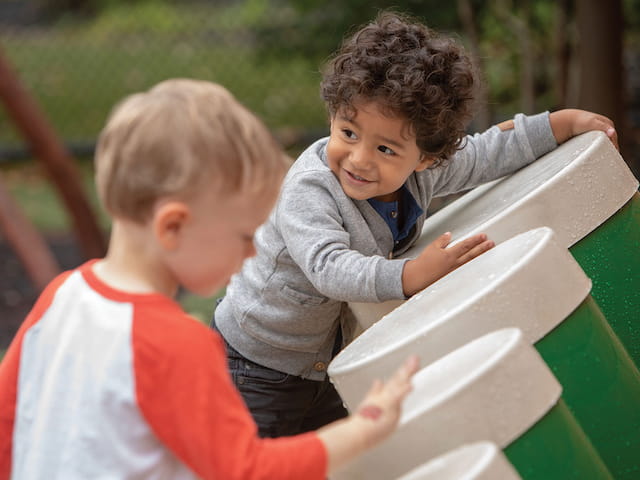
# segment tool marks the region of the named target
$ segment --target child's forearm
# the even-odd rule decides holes
[[[365,451],[369,446],[366,440],[366,435],[364,427],[364,421],[357,416],[351,416],[347,418],[330,424],[318,430],[317,434],[325,446],[327,452],[328,464],[328,473],[334,472],[345,464]]]
[[[357,411],[346,419],[337,421],[318,430],[317,435],[324,444],[327,452],[328,462],[328,473],[336,470],[366,450],[379,443],[389,436],[396,429],[400,416],[402,402],[411,389],[411,379],[419,367],[419,357],[412,354],[396,371],[387,382],[375,381]]]

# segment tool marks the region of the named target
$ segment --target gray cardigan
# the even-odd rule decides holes
[[[354,200],[348,197],[327,165],[325,152],[328,139],[323,138],[311,145],[295,162],[286,176],[278,201],[268,220],[255,234],[257,255],[246,261],[241,271],[232,277],[224,298],[215,311],[216,325],[227,341],[245,357],[257,363],[283,372],[316,380],[324,380],[338,328],[342,328],[346,338],[356,325],[346,302],[378,302],[404,298],[401,277],[405,259],[392,258],[410,247],[420,235],[426,214],[420,217],[410,239],[401,250],[393,253],[393,235],[384,220],[367,201]],[[533,116],[516,115],[514,129],[503,131],[496,127],[467,138],[463,148],[443,165],[410,175],[405,184],[425,213],[432,198],[465,190],[516,171],[557,146],[546,113]]]

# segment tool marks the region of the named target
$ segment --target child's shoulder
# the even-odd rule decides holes
[[[156,302],[142,302],[135,307],[136,311],[135,318],[137,335],[144,337],[148,341],[154,343],[162,348],[166,348],[171,344],[181,343],[185,345],[192,345],[198,348],[211,342],[210,336],[213,332],[204,324],[184,311],[179,304],[168,298],[161,298]]]
[[[316,169],[325,170],[329,170],[326,160],[326,148],[329,138],[330,137],[324,137],[315,141],[302,152],[291,166],[290,171],[297,172]]]
[[[191,316],[178,307],[174,308],[167,304],[165,309],[155,308],[151,311],[143,306],[139,308],[132,334],[132,343],[134,355],[139,365],[146,365],[145,370],[146,374],[155,377],[161,377],[167,372],[199,370],[202,366],[202,362],[206,362],[210,359],[213,352],[221,349],[215,333],[207,326]]]
[[[326,156],[326,147],[328,140],[328,136],[318,140],[312,144],[298,156],[291,166],[285,178],[283,189],[285,189],[300,182],[305,183],[309,181],[325,184],[332,181],[333,175],[327,163]]]

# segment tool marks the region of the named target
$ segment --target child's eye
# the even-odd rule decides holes
[[[355,134],[352,130],[348,129],[342,129],[343,135],[348,138],[351,139],[356,139],[356,135]]]
[[[390,148],[383,145],[379,145],[381,146],[378,146],[378,150],[385,154],[390,155],[395,155],[395,151]]]

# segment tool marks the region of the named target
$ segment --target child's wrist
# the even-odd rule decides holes
[[[550,113],[549,117],[552,130],[557,143],[562,144],[576,134],[574,130],[574,119],[576,110],[570,109],[563,109],[561,110]]]
[[[416,267],[417,259],[412,259],[405,262],[403,269],[401,278],[402,282],[403,292],[406,297],[410,297],[417,291],[414,284],[414,276],[413,271]]]
[[[378,438],[376,422],[378,422],[378,419],[375,420],[362,415],[359,408],[358,412],[354,413],[350,418],[353,423],[353,428],[356,433],[354,440],[360,453],[370,448],[378,442],[379,438]]]

